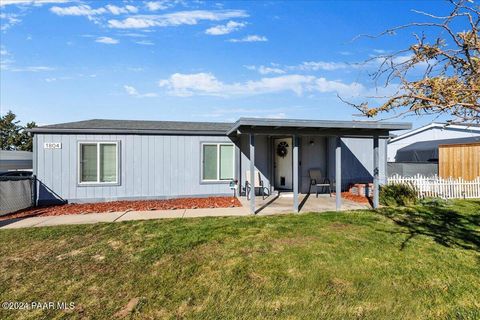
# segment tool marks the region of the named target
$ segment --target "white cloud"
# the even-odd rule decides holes
[[[128,95],[140,98],[144,98],[155,97],[158,95],[155,93],[150,93],[140,94],[137,89],[132,86],[128,85],[123,85],[124,89]]]
[[[150,46],[155,44],[152,41],[148,40],[142,40],[134,42],[141,45],[148,45]]]
[[[136,33],[130,33],[126,32],[128,33],[120,33],[118,34],[122,36],[135,37],[144,38],[148,36],[146,34]]]
[[[167,78],[159,81],[159,86],[168,90],[170,94],[178,96],[206,95],[219,96],[246,95],[264,94],[268,93],[287,92],[289,91],[301,96],[305,92],[318,92],[323,93],[332,92],[336,92],[345,96],[357,96],[363,92],[364,88],[360,83],[354,82],[347,84],[340,81],[331,81],[324,78],[297,74],[264,78],[238,83],[227,84],[220,81],[211,73],[184,74],[176,73]]]
[[[230,39],[227,41],[232,42],[265,42],[269,40],[264,36],[254,35],[248,35],[243,38],[237,39]]]
[[[258,72],[261,74],[284,74],[285,72],[285,71],[279,68],[273,67],[268,67],[261,65],[263,66],[258,67]]]
[[[36,72],[51,71],[56,69],[51,67],[45,66],[30,66],[20,67],[15,65],[15,61],[12,56],[12,55],[4,46],[0,46],[0,70],[6,70],[14,72]]]
[[[330,62],[320,61],[316,62],[314,61],[310,61],[308,62],[304,62],[299,65],[295,66],[289,66],[288,68],[292,70],[313,71],[323,70],[326,71],[331,71],[335,70],[344,69],[348,67],[349,66],[345,63],[339,62]]]
[[[39,6],[45,4],[50,4],[67,3],[73,1],[71,0],[0,0],[0,8],[1,6],[14,5],[23,5],[21,6],[30,5],[34,5]]]
[[[106,44],[117,44],[120,42],[116,39],[114,39],[110,37],[107,37],[103,36],[105,37],[100,37],[95,40],[95,42]]]
[[[50,11],[58,15],[63,16],[85,16],[90,17],[98,15],[108,14],[109,13],[113,15],[136,13],[138,12],[138,8],[132,5],[128,5],[121,7],[114,5],[109,4],[104,7],[94,8],[88,5],[80,4],[80,5],[65,7],[61,7],[55,6],[49,9]]]
[[[332,71],[341,69],[345,69],[351,67],[351,66],[345,63],[339,62],[311,61],[303,62],[298,65],[285,66],[281,66],[277,64],[270,64],[273,66],[246,66],[249,70],[253,70],[257,71],[261,74],[284,74],[288,71],[320,71],[318,70],[327,71]]]
[[[163,27],[185,25],[195,25],[200,21],[218,21],[236,18],[242,18],[248,16],[244,10],[219,10],[215,11],[201,10],[195,10],[191,11],[182,11],[159,15],[138,15],[129,17],[123,20],[112,19],[107,22],[111,28],[127,29],[132,28],[138,28]]]
[[[136,96],[137,94],[138,96],[138,91],[133,87],[128,85],[124,85],[124,88],[127,93],[127,94]]]
[[[16,24],[20,23],[21,21],[18,14],[8,13],[0,13],[0,31],[5,31]]]
[[[91,16],[103,14],[107,13],[107,9],[103,8],[104,7],[95,9],[92,8],[88,5],[77,5],[79,6],[61,7],[55,6],[51,8],[50,7],[50,11],[58,15],[63,16]]]
[[[167,9],[173,5],[173,2],[171,1],[149,1],[145,3],[145,7],[150,11],[154,11],[163,10]]]
[[[8,68],[8,70],[15,72],[38,72],[51,71],[55,70],[54,68],[45,66],[28,66],[24,67],[16,67]]]
[[[271,67],[260,65],[262,66],[247,65],[246,68],[253,71],[257,71],[261,74],[265,75],[266,74],[284,74],[287,72],[286,71],[278,67],[278,65],[273,66]]]
[[[104,7],[113,14],[115,15],[131,13],[135,13],[139,11],[138,10],[135,6],[129,5],[128,5],[124,7],[120,7],[113,5],[109,4]]]
[[[205,31],[206,34],[213,35],[224,35],[238,30],[246,25],[247,24],[243,22],[229,21],[227,24],[223,25],[219,25],[209,28]]]

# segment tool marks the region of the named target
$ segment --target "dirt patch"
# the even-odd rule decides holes
[[[115,313],[114,317],[119,318],[124,318],[131,314],[134,309],[136,308],[140,301],[140,299],[138,298],[132,298],[125,307],[116,313]]]
[[[334,277],[335,278],[330,279],[328,283],[328,286],[332,289],[337,292],[353,292],[354,290],[353,283],[347,280],[342,279]]]
[[[120,201],[104,202],[98,203],[68,204],[28,209],[20,211],[10,215],[0,217],[0,221],[3,220],[36,216],[52,216],[76,214],[99,213],[133,211],[173,210],[180,209],[215,208],[241,207],[241,204],[236,197],[208,197],[206,198],[185,198],[165,200]]]
[[[78,255],[83,253],[83,251],[79,249],[77,249],[70,252],[63,254],[61,254],[55,257],[59,260],[63,260],[69,257],[74,257]]]

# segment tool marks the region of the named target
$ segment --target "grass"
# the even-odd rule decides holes
[[[427,202],[412,208],[385,208],[378,211],[333,212],[263,217],[239,217],[127,222],[104,224],[37,228],[0,231],[0,301],[63,301],[76,303],[74,311],[42,310],[0,310],[0,319],[85,318],[110,319],[134,298],[140,298],[127,318],[139,319],[178,318],[219,319],[255,318],[278,319],[420,319],[480,319],[480,201]]]

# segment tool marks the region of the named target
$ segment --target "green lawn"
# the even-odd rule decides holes
[[[237,318],[336,319],[354,318],[365,319],[480,319],[480,200],[429,204],[408,209],[383,209],[377,212],[369,211],[315,213],[283,216],[212,218],[132,222],[9,230],[0,231],[0,301],[58,301],[75,302],[76,308],[72,311],[41,310],[29,311],[0,310],[0,319],[77,318],[110,319],[134,298],[141,298],[129,317],[138,319],[171,318],[231,319]]]

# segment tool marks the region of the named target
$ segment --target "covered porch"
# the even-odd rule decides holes
[[[298,212],[307,210],[316,211],[320,208],[339,210],[355,207],[350,201],[342,201],[341,192],[353,183],[373,183],[373,207],[378,207],[379,199],[378,190],[386,175],[386,144],[390,130],[401,130],[411,128],[409,123],[391,123],[367,121],[335,121],[240,118],[227,134],[237,144],[239,165],[236,173],[241,201],[247,201],[251,213],[265,212],[277,206],[281,212],[290,201],[290,212]],[[323,195],[317,198],[310,185],[312,169],[318,171],[328,183],[335,196]],[[280,194],[291,193],[289,197],[276,197]]]
[[[265,198],[257,195],[255,198],[255,214],[260,215],[285,214],[292,213],[292,208],[293,194],[289,193],[275,192],[274,194]],[[334,211],[336,210],[336,197],[326,194],[322,194],[316,197],[315,193],[310,194],[298,193],[299,205],[298,212],[301,213],[315,212]],[[341,210],[350,210],[367,209],[371,208],[370,204],[354,202],[343,198]],[[245,208],[250,208],[250,200],[245,197],[240,197],[240,201]]]

